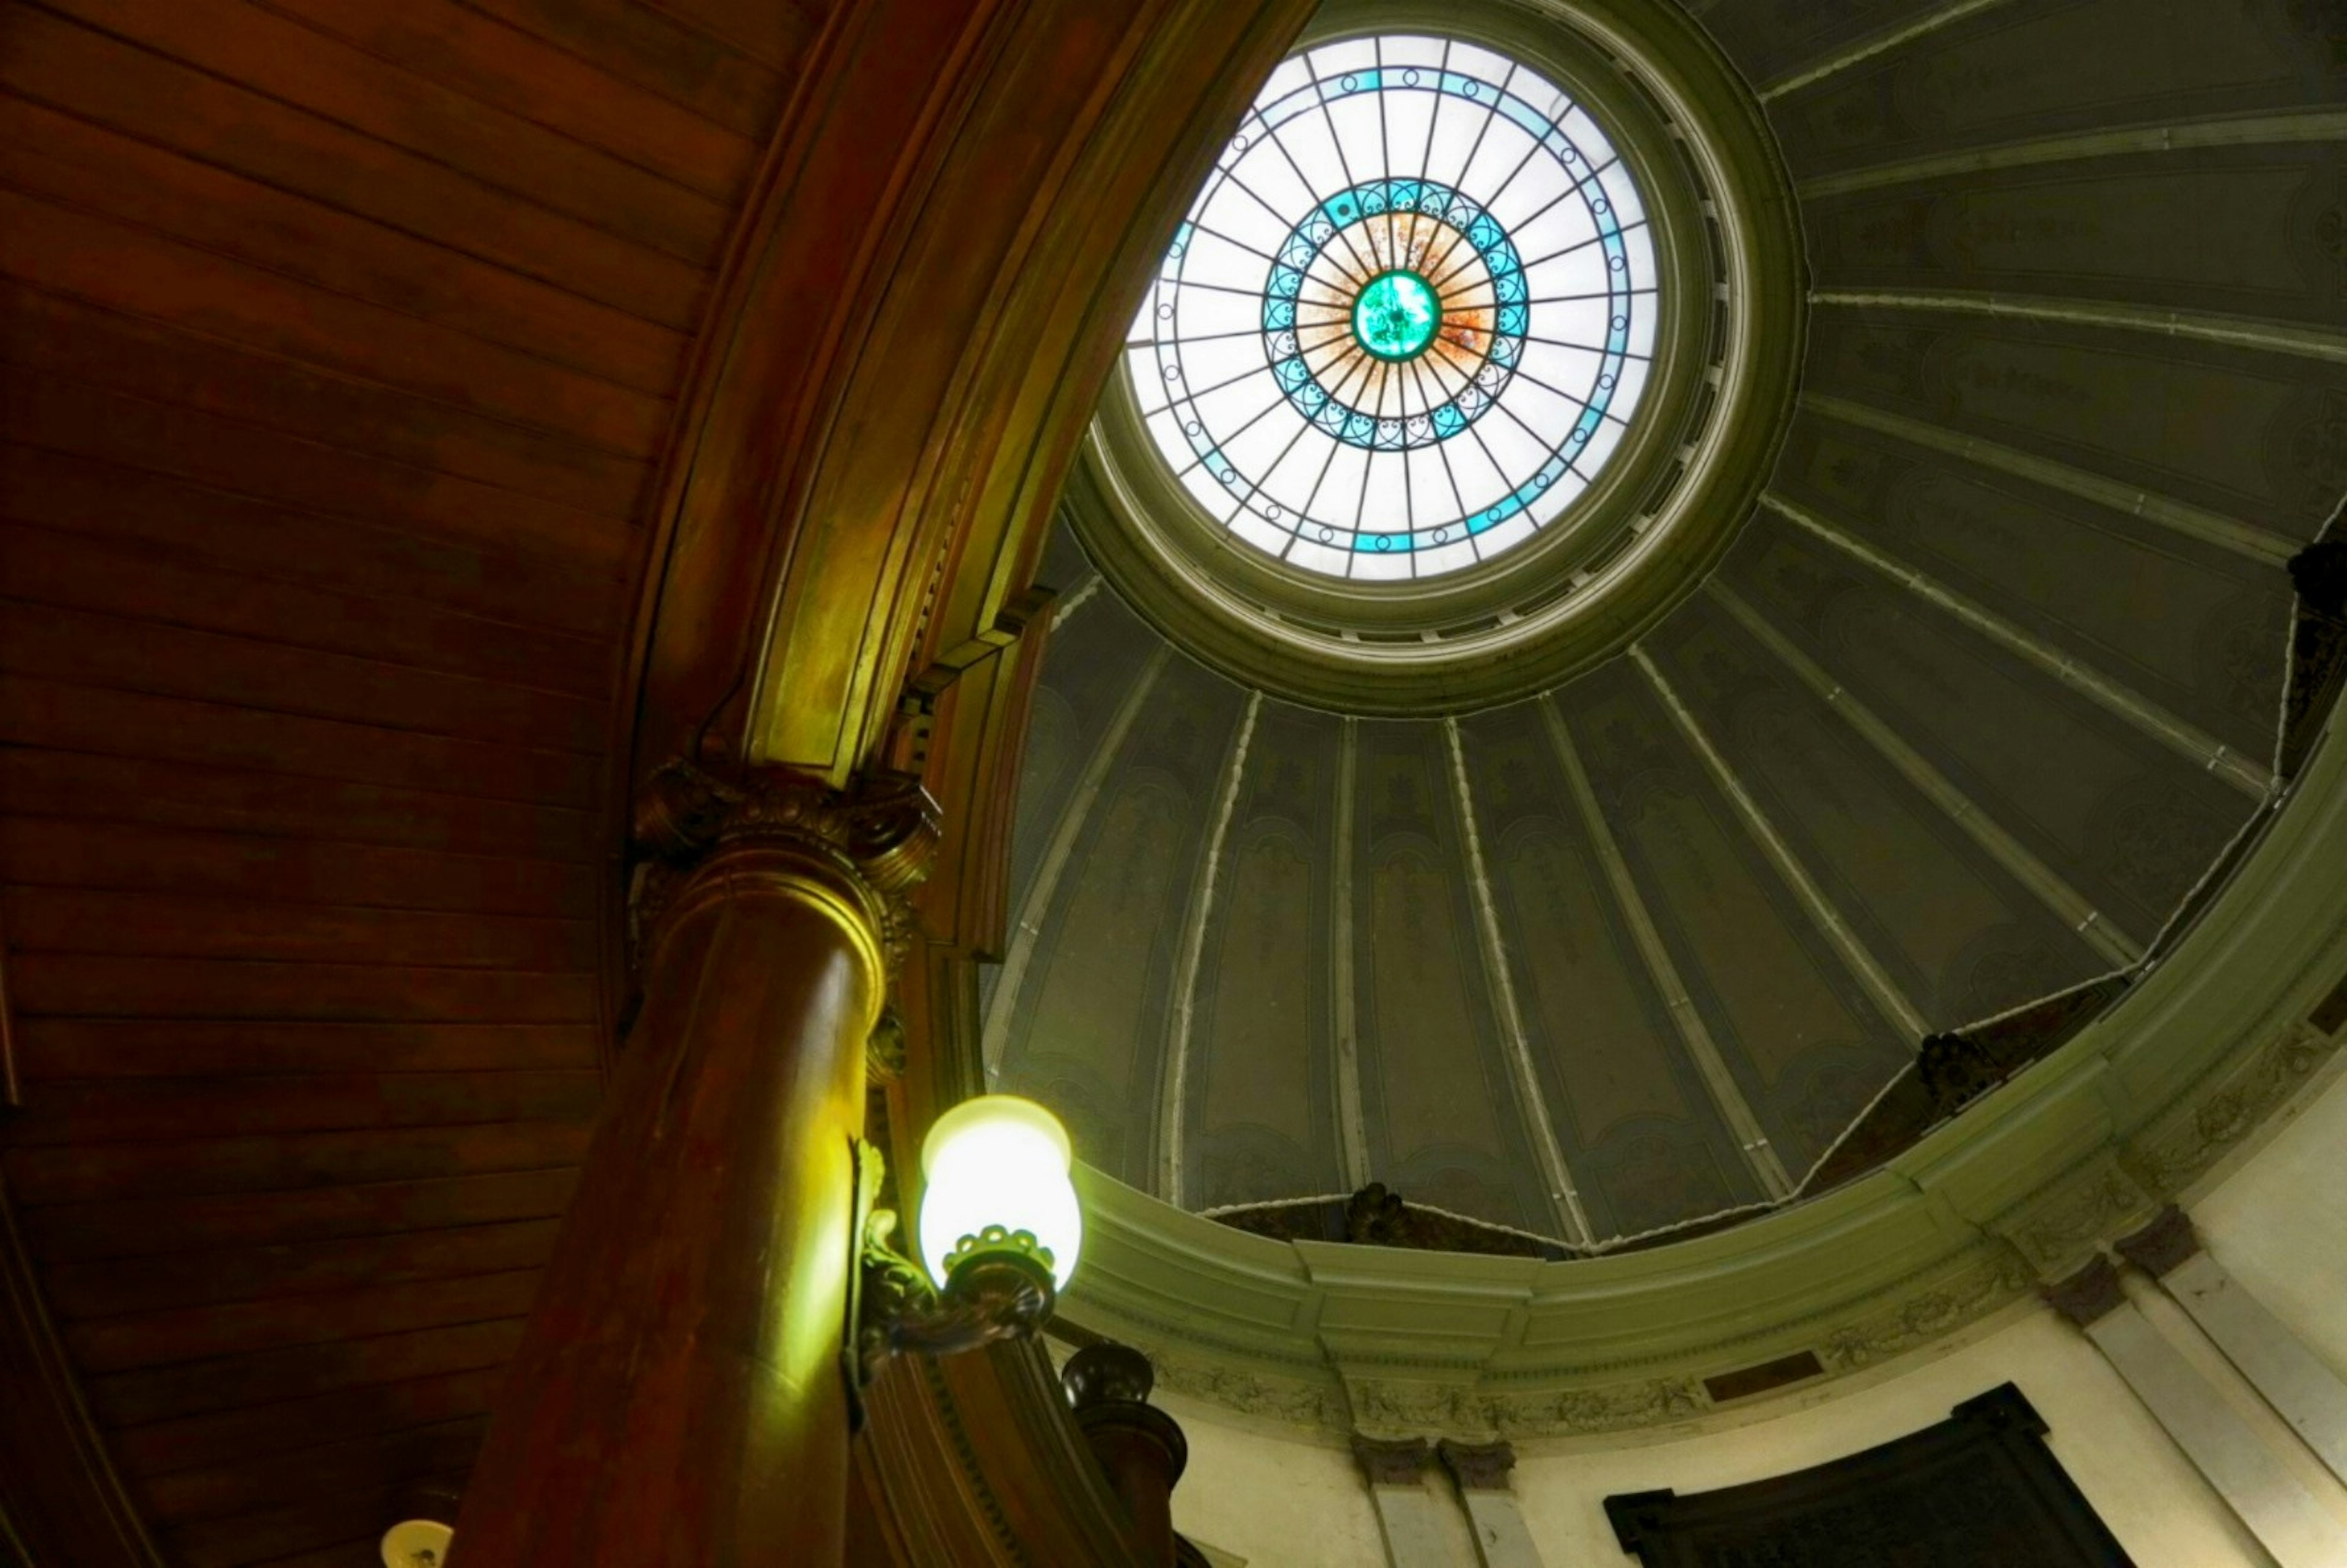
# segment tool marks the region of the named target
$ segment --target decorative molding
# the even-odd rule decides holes
[[[1476,1390],[1471,1376],[1467,1381],[1423,1381],[1379,1378],[1348,1378],[1348,1389],[1358,1422],[1363,1429],[1374,1430],[1485,1435],[1496,1430],[1496,1401]]]
[[[1507,1395],[1495,1401],[1493,1425],[1502,1433],[1516,1437],[1593,1434],[1665,1425],[1700,1417],[1710,1408],[1698,1381],[1690,1377],[1649,1378],[1594,1388]]]
[[[2149,1225],[2116,1239],[2114,1245],[2119,1255],[2155,1278],[2164,1278],[2168,1273],[2201,1252],[2199,1242],[2188,1215],[2171,1203]]]
[[[1323,1383],[1270,1376],[1163,1349],[1149,1352],[1163,1386],[1179,1394],[1206,1400],[1244,1414],[1282,1425],[1339,1431],[1348,1427],[1352,1414],[1342,1390],[1332,1377]]]
[[[1820,1341],[1819,1358],[1832,1371],[1848,1372],[1885,1360],[1920,1347],[2024,1296],[2032,1278],[2022,1259],[2009,1248],[1996,1245],[1974,1264],[1952,1276],[1858,1319],[1827,1330]]]
[[[2113,1152],[2106,1152],[2089,1163],[2084,1173],[2056,1185],[2050,1195],[1998,1226],[2045,1275],[2065,1274],[2117,1234],[2157,1208],[2157,1200],[2120,1166]]]
[[[2042,1298],[2081,1329],[2118,1309],[2127,1301],[2117,1274],[2108,1258],[2098,1254],[2075,1272],[2041,1288]]]
[[[2132,1163],[2147,1176],[2150,1187],[2166,1194],[2180,1194],[2266,1122],[2268,1116],[2303,1086],[2340,1050],[2340,1043],[2305,1020],[2293,1020],[2220,1081],[2222,1086],[2180,1107],[2127,1145]]]
[[[1464,1442],[1446,1438],[1435,1444],[1438,1457],[1463,1491],[1507,1491],[1511,1486],[1510,1477],[1516,1460],[1513,1447],[1505,1440],[1480,1443]]]

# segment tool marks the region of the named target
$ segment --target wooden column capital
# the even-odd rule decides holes
[[[663,941],[695,915],[735,899],[778,897],[803,900],[838,923],[881,984],[901,969],[917,927],[909,895],[928,875],[941,833],[939,808],[917,778],[886,772],[861,775],[844,790],[793,770],[767,768],[708,769],[677,758],[654,772],[632,802],[630,839],[640,861],[630,905],[631,967],[640,982]],[[902,1039],[885,1012],[869,1042],[876,1075],[892,1079],[903,1064]]]

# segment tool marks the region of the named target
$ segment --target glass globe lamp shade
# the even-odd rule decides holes
[[[1065,1287],[1074,1270],[1081,1240],[1081,1214],[1071,1175],[1071,1146],[1064,1128],[1050,1112],[1031,1101],[1005,1093],[973,1097],[948,1111],[935,1122],[922,1146],[924,1189],[918,1232],[925,1265],[940,1288],[947,1285],[954,1264],[978,1251],[1027,1252],[1050,1267],[1055,1288]]]

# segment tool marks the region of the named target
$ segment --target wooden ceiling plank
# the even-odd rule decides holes
[[[599,1031],[589,1025],[305,1023],[39,1018],[20,1024],[20,1061],[26,1083],[50,1084],[149,1077],[240,1079],[249,1075],[371,1073],[585,1071],[600,1068]]]
[[[688,339],[678,329],[402,231],[21,98],[0,97],[0,179],[28,194],[78,206],[342,295],[391,309],[640,391],[664,394],[673,386]]]
[[[253,710],[324,719],[414,734],[477,741],[579,756],[600,755],[609,716],[603,703],[366,658],[0,597],[0,670],[40,679],[243,706]]]
[[[799,46],[783,65],[770,65],[629,0],[471,0],[476,8],[521,28],[611,75],[631,82],[764,144],[778,120],[811,28],[798,31]],[[787,14],[789,6],[776,3],[764,9]]]
[[[411,911],[54,887],[0,889],[13,951],[158,957],[556,971],[589,971],[600,948],[591,920]]]
[[[371,1533],[364,1536],[323,1547],[300,1551],[292,1554],[270,1558],[250,1568],[380,1568],[380,1534]]]
[[[0,57],[0,84],[27,97],[343,211],[376,221],[678,330],[692,331],[707,282],[702,261],[668,256],[488,186],[436,162],[97,31],[20,5],[10,16],[10,50]]]
[[[641,0],[643,5],[777,69],[792,69],[803,58],[832,6],[824,0]]]
[[[625,523],[554,506],[436,470],[364,457],[202,412],[18,371],[9,378],[23,395],[0,407],[0,437],[242,493],[259,500],[380,523],[450,542],[558,555],[616,579],[627,568],[635,531]]]
[[[598,815],[587,810],[490,800],[350,781],[334,781],[149,758],[0,745],[0,812],[106,822],[250,833],[266,844],[288,840],[394,845],[460,853],[496,854],[501,847],[515,856],[567,864],[602,862]]]
[[[249,348],[14,281],[0,286],[0,351],[11,364],[58,379],[240,421],[365,458],[437,469],[537,502],[618,523],[633,518],[646,468],[642,460],[535,425],[371,382],[261,348]]]
[[[415,1281],[541,1267],[560,1222],[551,1218],[280,1246],[216,1251],[190,1256],[163,1256],[45,1265],[42,1278],[53,1312],[65,1320],[87,1320],[168,1308],[271,1299],[371,1286],[387,1287]]]
[[[596,1017],[595,977],[590,974],[441,968],[153,958],[132,965],[98,956],[27,952],[10,972],[20,1014],[88,1017],[167,1017],[588,1022]]]
[[[111,1427],[275,1403],[297,1398],[442,1373],[502,1367],[518,1339],[523,1319],[514,1317],[323,1343],[166,1368],[145,1368],[88,1379],[87,1391],[102,1422]]]
[[[592,1128],[577,1122],[535,1122],[294,1134],[106,1146],[90,1149],[9,1149],[5,1153],[7,1179],[32,1232],[46,1236],[49,1228],[36,1218],[39,1206],[54,1203],[140,1199],[182,1200],[203,1195],[314,1189],[351,1184],[405,1183],[502,1173],[568,1170],[581,1159]]]
[[[163,697],[0,672],[0,739],[20,745],[141,755],[189,763],[280,772],[289,775],[426,789],[459,787],[471,796],[592,810],[602,784],[589,757],[399,731],[177,697]]]
[[[165,56],[461,171],[486,185],[686,262],[707,265],[725,237],[731,214],[727,205],[506,111],[434,84],[306,26],[240,0],[177,0],[166,6],[129,0],[49,0],[47,7]]]
[[[229,1453],[250,1464],[319,1444],[375,1432],[397,1431],[486,1411],[502,1376],[501,1369],[475,1369],[356,1389],[313,1398],[116,1429],[109,1440],[118,1463],[131,1476],[159,1476],[216,1464]]]
[[[426,1073],[302,1073],[241,1078],[108,1079],[50,1083],[27,1098],[7,1135],[11,1148],[186,1140],[194,1130],[214,1139],[271,1133],[536,1122],[591,1122],[600,1101],[601,1076],[592,1069],[567,1071],[490,1071]]]
[[[481,104],[507,112],[732,207],[740,200],[759,149],[751,138],[594,66],[492,15],[445,0],[408,0],[391,7],[368,0],[269,0],[272,8]]]
[[[413,1282],[395,1287],[374,1286],[269,1300],[179,1308],[66,1324],[62,1335],[84,1376],[257,1354],[298,1345],[321,1343],[515,1316],[529,1310],[540,1272],[535,1267],[479,1276]]]
[[[386,1471],[395,1475],[459,1471],[468,1466],[483,1435],[487,1419],[477,1414],[282,1455],[270,1465],[232,1462],[149,1481],[137,1488],[157,1522],[166,1528],[200,1521],[228,1520],[316,1496],[341,1496],[378,1482]]]
[[[668,405],[659,394],[632,389],[430,322],[261,270],[146,230],[16,191],[0,191],[0,270],[26,282],[121,313],[258,348],[395,390],[567,436],[623,456],[644,458],[655,450],[669,424]]]
[[[620,615],[624,579],[607,561],[422,537],[395,525],[307,511],[62,451],[0,441],[0,516],[31,526],[133,546],[155,559],[241,573],[258,582],[295,584],[358,594],[393,607],[409,603],[496,621],[521,631],[583,639],[610,630]]]
[[[584,639],[537,630],[427,605],[256,580],[250,576],[179,563],[148,550],[46,528],[0,522],[0,596],[212,632],[264,638],[274,645],[357,655],[408,669],[436,671],[601,703],[609,693],[608,651]]]
[[[50,1267],[72,1260],[192,1254],[207,1249],[293,1245],[308,1240],[398,1234],[512,1220],[560,1216],[576,1183],[577,1170],[566,1166],[426,1180],[377,1182],[287,1191],[65,1204],[26,1211],[22,1225],[30,1245]]]
[[[595,898],[601,878],[587,867],[487,855],[453,855],[418,850],[154,829],[62,818],[0,815],[0,881],[28,886],[67,886],[341,906],[549,917],[575,917]]]

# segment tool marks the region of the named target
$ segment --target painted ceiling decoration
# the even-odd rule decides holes
[[[1633,165],[1655,235],[1659,332],[1647,410],[1692,450],[1745,441],[1752,490],[1714,550],[1695,530],[1629,561],[1618,604],[1582,622],[1541,621],[1540,595],[1583,591],[1587,561],[1552,552],[1545,532],[1656,530],[1644,492],[1597,487],[1503,559],[1463,561],[1433,583],[1359,581],[1365,534],[1452,548],[1358,507],[1313,571],[1351,575],[1290,591],[1261,569],[1266,551],[1295,560],[1300,500],[1246,513],[1285,477],[1235,426],[1194,439],[1181,393],[1154,393],[1205,317],[1155,313],[1185,295],[1190,267],[1228,266],[1216,380],[1255,378],[1265,417],[1345,449],[1328,461],[1390,464],[1457,444],[1404,422],[1389,446],[1351,444],[1328,374],[1394,385],[1387,344],[1421,355],[1453,317],[1399,249],[1324,261],[1340,227],[1330,199],[1363,200],[1392,164],[1299,189],[1257,215],[1272,261],[1215,250],[1266,152],[1233,140],[1137,323],[1040,578],[1063,590],[1035,705],[1011,866],[1013,931],[984,981],[985,1040],[996,1084],[1051,1104],[1095,1170],[1191,1210],[1327,1201],[1374,1183],[1445,1213],[1582,1253],[1760,1214],[1863,1173],[1990,1083],[2051,1049],[2169,959],[2208,900],[2256,847],[2291,788],[2326,702],[2334,641],[2301,612],[2286,565],[2321,536],[2347,487],[2341,317],[2342,81],[2300,9],[2101,0],[1819,9],[1796,27],[1737,4],[1696,8],[1733,69],[1705,77],[1676,12],[1643,36],[1627,7],[1552,5],[1511,32],[1471,5],[1450,11],[1448,44],[1410,46],[1371,7],[1331,13],[1268,85],[1246,125],[1301,104],[1324,131],[1396,68],[1487,81],[1504,67],[1460,64],[1470,39],[1572,100],[1635,79],[1668,112],[1598,118]],[[1720,172],[1776,166],[1809,273],[1739,273],[1675,295],[1689,261],[1765,249],[1773,209]],[[1669,382],[1783,343],[1798,354],[1799,390],[1702,414],[1668,403]],[[1396,620],[1397,592],[1476,592],[1533,608],[1491,614],[1522,635],[1452,665],[1465,632]],[[1717,203],[1737,239],[1682,249],[1678,195]],[[1511,231],[1524,221],[1471,179],[1440,181]],[[1293,297],[1301,333],[1256,313]]]

